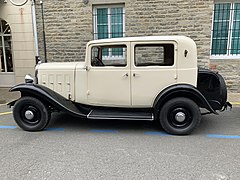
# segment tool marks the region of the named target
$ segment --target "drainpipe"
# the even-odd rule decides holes
[[[35,0],[32,0],[32,19],[33,27],[34,41],[36,52],[35,61],[36,59],[36,65],[40,60],[39,54],[38,43],[38,36],[37,32],[36,17],[36,13],[35,4]]]
[[[43,41],[44,45],[43,43],[44,47],[44,59],[45,57],[44,61],[46,64],[47,60],[47,56],[46,43],[45,31],[44,16],[43,1],[40,1],[41,8],[42,12],[42,21],[43,35]]]

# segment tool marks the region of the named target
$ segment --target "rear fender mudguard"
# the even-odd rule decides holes
[[[9,90],[11,92],[16,91],[20,91],[22,97],[25,96],[29,96],[37,98],[41,101],[46,102],[53,107],[59,110],[70,114],[75,116],[86,117],[86,114],[81,112],[81,110],[74,105],[74,103],[69,100],[68,100],[59,94],[48,88],[44,86],[35,84],[27,83],[23,83],[25,84],[20,84],[13,87]],[[16,101],[14,101],[8,104],[8,105],[12,106],[14,105]]]
[[[206,108],[210,113],[218,114],[211,106],[208,102],[206,98],[202,95],[200,91],[197,90],[194,86],[187,84],[176,84],[178,85],[173,85],[167,88],[160,93],[155,100],[153,105],[155,117],[158,117],[161,107],[169,100],[176,97],[184,97],[189,98],[195,102],[198,106],[202,108]]]

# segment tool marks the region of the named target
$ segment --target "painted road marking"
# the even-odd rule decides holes
[[[6,112],[0,113],[0,116],[5,115],[12,114],[12,111],[8,112]]]
[[[18,127],[14,126],[0,126],[0,129],[16,129]]]
[[[240,105],[240,102],[229,102],[233,105]]]
[[[171,135],[164,132],[150,131],[146,132],[143,134],[149,135],[153,135],[166,136],[171,136]]]
[[[46,131],[64,131],[64,128],[48,128],[46,129],[44,130]],[[16,126],[0,126],[0,129],[15,129],[18,127]]]
[[[240,139],[240,136],[238,135],[228,135],[214,134],[208,134],[207,137],[211,138],[226,139]]]
[[[214,134],[207,134],[208,139],[209,138],[222,139],[240,139],[240,135],[230,135]],[[164,132],[152,131],[146,131],[148,132],[144,132],[144,134],[149,135],[168,136],[173,136]],[[92,129],[94,130],[90,130],[90,132],[97,133],[118,133],[118,131],[116,130],[111,130],[103,129],[105,130],[96,129]],[[62,128],[48,128],[43,131],[63,131],[66,129]],[[16,126],[0,126],[0,129],[15,129],[18,127]]]
[[[116,133],[119,131],[115,130],[105,130],[107,129],[103,130],[93,129],[94,130],[90,130],[90,132],[99,133]]]

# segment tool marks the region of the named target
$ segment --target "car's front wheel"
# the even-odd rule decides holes
[[[29,97],[27,96],[19,99],[15,104],[13,109],[13,113],[14,119],[20,128],[27,131],[39,131],[44,129],[47,125],[50,119],[51,114],[50,116],[49,108],[39,100],[33,97]]]
[[[199,125],[201,118],[201,114],[200,110],[198,106],[195,102],[190,99],[182,97],[177,97],[179,98],[174,98],[170,100],[164,104],[160,111],[160,123],[164,130],[169,133],[171,134],[180,135],[185,135],[189,134]]]

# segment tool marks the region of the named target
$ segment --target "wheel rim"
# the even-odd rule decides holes
[[[171,125],[172,126],[176,128],[183,128],[188,127],[191,123],[193,119],[192,113],[186,108],[184,107],[179,108],[179,107],[177,108],[173,108],[173,109],[169,111],[168,117],[168,121]]]
[[[25,106],[24,106],[21,112],[22,112],[21,115],[21,119],[22,119],[24,123],[26,123],[30,125],[35,125],[39,123],[41,119],[41,114],[37,107],[31,106],[32,105],[27,105]]]

